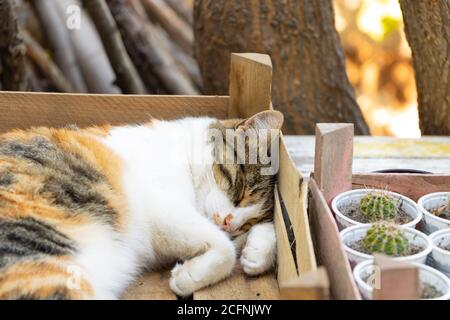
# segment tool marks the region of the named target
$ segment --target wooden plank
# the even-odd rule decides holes
[[[332,213],[313,177],[309,183],[310,197],[309,206],[309,211],[317,255],[320,264],[326,267],[331,284],[331,294],[332,298],[342,300],[352,300],[361,299],[359,292],[353,278],[352,271],[339,235],[339,231]]]
[[[395,173],[390,174],[376,173],[371,173],[367,174],[357,174],[353,175],[353,189],[364,188],[374,188],[385,189],[402,194],[416,201],[421,197],[429,193],[449,191],[450,187],[450,173],[441,175],[421,174]],[[449,166],[449,172],[450,170],[450,164]]]
[[[284,287],[280,288],[280,298],[283,300],[322,300],[329,299],[329,282],[327,274],[325,268],[321,267],[316,270],[302,275],[286,283]]]
[[[210,287],[206,288],[194,293],[194,300],[274,300],[279,299],[279,293],[278,284],[274,273],[272,272],[256,277],[249,277],[244,274],[240,266],[238,266],[232,276],[221,282]]]
[[[136,280],[134,284],[126,291],[122,297],[122,299],[127,300],[176,300],[177,298],[175,294],[171,290],[169,286],[170,273],[168,270],[163,272],[151,272],[143,274],[140,278]]]
[[[210,116],[225,119],[227,115],[229,98],[221,96],[167,96],[145,95],[109,95],[93,94],[87,95],[75,94],[42,93],[16,92],[0,92],[0,132],[16,128],[27,128],[33,126],[43,126],[60,127],[70,124],[75,124],[81,127],[95,125],[110,124],[115,125],[129,123],[140,123],[145,122],[152,118],[167,119],[173,119],[188,116]]]
[[[247,118],[261,111],[271,109],[271,96],[272,74],[272,64],[269,56],[264,54],[248,53],[232,53],[231,58],[229,92],[230,97],[229,112],[229,118]]]
[[[322,123],[316,125],[316,140],[315,151],[314,174],[315,179],[319,187],[322,191],[328,205],[334,197],[340,193],[351,189],[352,166],[353,156],[353,136],[354,128],[353,124]]]
[[[310,272],[315,270],[317,266],[311,234],[307,211],[307,184],[296,168],[285,146],[283,137],[281,134],[279,149],[279,161],[280,165],[279,172],[278,184],[282,199],[286,207],[293,230],[296,241],[296,257],[299,274]]]
[[[277,239],[277,278],[280,288],[289,283],[293,279],[298,278],[298,273],[294,259],[291,249],[291,244],[288,237],[286,226],[284,222],[280,201],[278,194],[278,192],[275,192],[275,197],[274,220],[275,227]]]
[[[375,270],[375,277],[379,276],[379,286],[374,288],[373,293],[373,300],[417,300],[420,298],[419,271],[417,267],[408,263],[396,261],[388,257],[377,254],[375,256],[375,265],[379,268]]]

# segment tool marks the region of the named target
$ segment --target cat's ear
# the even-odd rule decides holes
[[[268,129],[266,130],[274,129],[278,130],[282,127],[284,119],[283,115],[281,112],[274,110],[263,111],[258,113],[247,119],[243,120],[236,125],[235,129],[240,129],[244,131],[251,128],[257,130]]]

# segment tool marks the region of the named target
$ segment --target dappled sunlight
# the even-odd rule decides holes
[[[336,27],[340,35],[346,58],[347,73],[356,93],[358,102],[373,135],[384,135],[400,137],[419,137],[420,133],[417,106],[417,97],[410,49],[404,35],[401,11],[397,0],[334,0],[336,15]]]

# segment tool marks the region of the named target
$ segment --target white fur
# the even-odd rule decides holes
[[[233,231],[259,212],[260,205],[237,209],[215,183],[211,167],[212,157],[211,147],[207,142],[206,130],[215,119],[205,118],[188,118],[174,121],[156,121],[150,126],[128,126],[114,128],[103,142],[124,161],[123,180],[129,212],[125,233],[120,233],[102,226],[103,232],[95,234],[88,228],[82,232],[86,240],[77,261],[86,271],[87,277],[93,286],[97,298],[117,298],[142,267],[155,268],[182,259],[184,262],[173,267],[170,286],[177,295],[186,296],[201,288],[221,280],[231,273],[236,261],[236,249],[228,234],[213,222],[212,217],[215,212],[223,218],[230,212],[234,217],[231,226]],[[264,224],[251,229],[241,260],[245,272],[254,275],[267,271],[273,264],[275,248],[275,234],[272,224]]]

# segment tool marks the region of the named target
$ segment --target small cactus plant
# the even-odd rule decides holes
[[[361,213],[366,219],[369,222],[375,222],[384,220],[386,221],[395,219],[397,215],[397,204],[396,200],[387,194],[382,192],[370,192],[361,198],[359,205],[359,209]]]
[[[362,246],[365,251],[370,254],[377,253],[383,253],[389,256],[404,256],[408,254],[410,246],[408,239],[402,229],[397,225],[390,222],[383,221],[373,224],[362,241]]]

